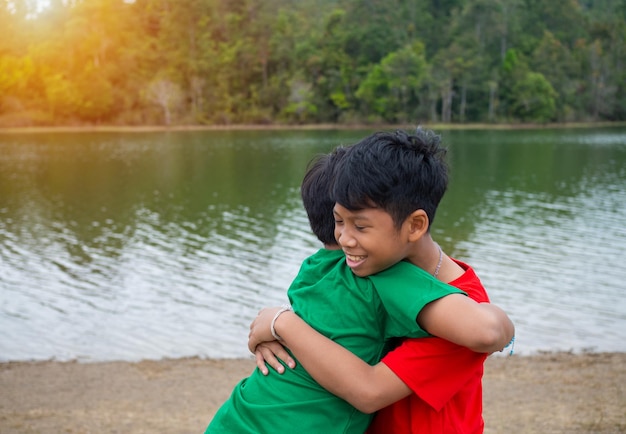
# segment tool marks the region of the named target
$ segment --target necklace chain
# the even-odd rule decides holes
[[[442,264],[443,254],[441,247],[438,244],[437,246],[439,250],[439,257],[437,265],[433,274],[433,275],[436,279],[439,273],[440,269],[440,268]]]

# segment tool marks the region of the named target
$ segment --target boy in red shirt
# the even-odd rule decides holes
[[[483,433],[484,423],[482,416],[482,386],[483,364],[488,354],[475,352],[466,348],[438,338],[427,339],[407,339],[397,348],[386,355],[381,362],[410,389],[411,394],[378,411],[367,433]],[[486,292],[475,273],[468,265],[454,261],[466,271],[461,277],[448,283],[465,291],[470,297],[478,302],[489,302]]]

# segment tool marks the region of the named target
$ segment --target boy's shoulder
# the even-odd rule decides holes
[[[291,294],[304,288],[346,287],[357,288],[364,290],[373,290],[373,284],[369,279],[356,276],[346,264],[345,255],[342,250],[321,249],[305,259],[302,263],[299,271],[292,283],[288,291]]]
[[[437,279],[431,274],[419,267],[407,261],[401,261],[378,273],[372,275],[368,277],[373,283],[379,292],[391,292],[395,294],[399,294],[403,291],[407,291],[407,295],[418,287],[422,295],[429,294],[435,296],[443,296],[454,293],[464,293],[460,289]]]
[[[454,262],[464,270],[464,274],[449,283],[451,285],[461,289],[468,294],[468,296],[478,302],[490,302],[489,297],[484,286],[473,268],[468,264],[454,258],[451,258]]]
[[[345,255],[341,249],[328,249],[322,248],[304,260],[301,265],[298,275],[295,279],[304,279],[309,282],[326,278],[330,275],[334,275],[338,273],[344,273],[349,268],[345,264]]]
[[[317,266],[326,263],[335,263],[339,260],[344,258],[345,255],[341,249],[331,249],[321,248],[313,254],[308,257],[303,261],[302,266]]]
[[[395,264],[388,268],[370,276],[369,277],[374,280],[391,278],[398,277],[406,277],[413,278],[417,276],[422,277],[426,277],[433,278],[432,275],[416,265],[408,261],[404,260]]]

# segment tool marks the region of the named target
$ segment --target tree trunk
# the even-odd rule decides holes
[[[466,80],[463,80],[462,88],[461,92],[460,113],[460,122],[463,123],[465,122],[466,99],[467,89]]]
[[[489,84],[489,98],[488,121],[490,122],[494,122],[495,120],[495,100],[497,87],[497,83],[492,81],[491,81],[487,84]]]
[[[442,122],[447,123],[451,123],[452,103],[453,92],[452,87],[452,79],[447,79],[444,88],[442,88],[441,96],[442,100],[441,117]]]

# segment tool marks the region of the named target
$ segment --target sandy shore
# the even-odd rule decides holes
[[[228,396],[236,382],[255,368],[252,360],[215,360],[182,359],[131,363],[120,362],[106,363],[45,362],[0,364],[0,433],[202,433],[216,410]],[[626,353],[586,354],[578,355],[558,353],[532,356],[490,357],[487,362],[484,382],[486,433],[626,433]]]

